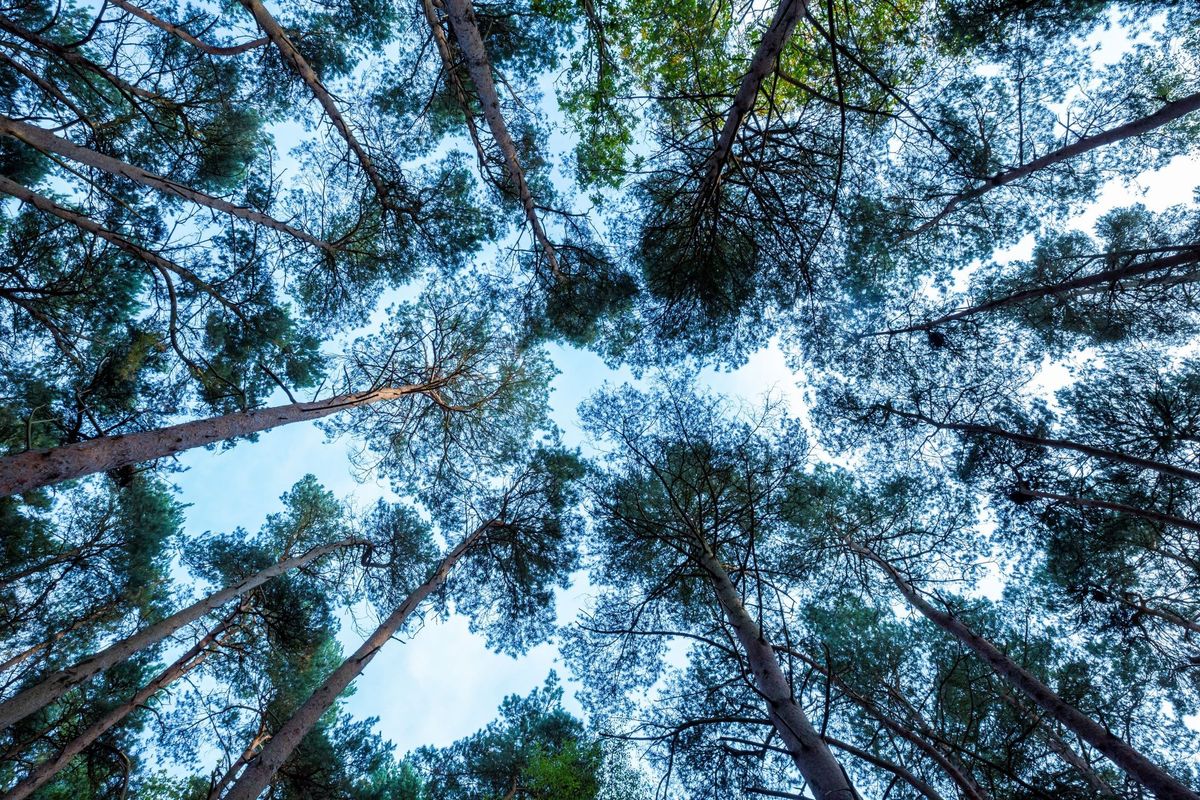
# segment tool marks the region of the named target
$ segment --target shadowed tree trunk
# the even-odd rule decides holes
[[[161,673],[126,701],[116,706],[65,746],[58,755],[36,767],[5,796],[5,800],[23,800],[43,786],[67,765],[72,759],[90,746],[102,735],[160,691],[202,664],[211,653],[211,647],[218,642],[218,637],[232,626],[238,616],[244,612],[244,607],[239,607],[229,614],[214,628]]]
[[[388,388],[336,396],[322,401],[297,403],[233,413],[130,434],[109,436],[55,448],[34,450],[0,458],[0,496],[15,494],[86,475],[161,458],[216,442],[248,435],[291,423],[317,420],[340,411],[438,389],[443,381]]]
[[[0,730],[7,727],[55,701],[75,686],[120,663],[145,648],[160,642],[180,629],[275,577],[308,564],[326,555],[348,547],[367,545],[365,540],[349,539],[313,548],[301,555],[285,559],[176,613],[157,623],[122,640],[68,668],[55,672],[0,704]]]
[[[1180,253],[1141,263],[1112,269],[1056,283],[1024,290],[941,316],[917,325],[872,332],[870,336],[886,336],[930,330],[940,325],[1027,301],[1083,289],[1098,290],[1115,282],[1177,267],[1200,263],[1200,246],[1189,245],[1178,248]]]
[[[757,689],[766,702],[768,715],[786,748],[817,800],[856,800],[857,796],[844,771],[792,695],[791,687],[778,662],[773,649],[744,605],[736,588],[718,559],[707,552],[702,552],[697,560],[708,574],[716,596],[732,627],[743,650]]]
[[[1129,138],[1145,134],[1192,112],[1200,109],[1200,92],[1165,105],[1152,114],[1091,136],[1084,137],[1071,144],[1050,152],[1021,166],[993,175],[976,188],[959,193],[950,198],[940,211],[905,237],[910,238],[928,230],[948,216],[960,205],[980,197],[995,189],[1033,174],[1042,169],[1096,149]]]
[[[1200,796],[1144,756],[1127,742],[1059,697],[1055,692],[952,614],[936,609],[884,559],[870,550],[847,539],[847,544],[851,549],[880,566],[911,605],[932,622],[954,637],[975,653],[999,675],[1007,680],[1040,707],[1044,713],[1077,735],[1118,766],[1160,800],[1200,800]]]
[[[356,677],[362,672],[378,652],[401,627],[426,598],[442,584],[461,557],[480,541],[487,530],[500,523],[490,519],[470,533],[444,558],[431,576],[408,596],[379,626],[373,634],[331,674],[272,736],[225,796],[225,800],[256,800],[302,740],[332,706]]]
[[[451,28],[477,94],[485,120],[504,157],[509,177],[535,238],[545,254],[555,280],[561,279],[561,269],[556,249],[550,241],[537,212],[537,208],[518,158],[517,150],[500,110],[500,100],[492,74],[491,64],[478,28],[471,0],[445,0],[445,7]],[[452,69],[452,64],[446,64],[447,71]]]
[[[333,245],[259,211],[218,198],[99,152],[76,144],[45,129],[0,115],[0,133],[13,137],[42,152],[57,154],[85,165],[183,199],[284,233],[333,255],[338,249]]]

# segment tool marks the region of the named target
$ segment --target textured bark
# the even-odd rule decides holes
[[[775,69],[779,56],[795,28],[798,20],[807,13],[807,0],[782,0],[770,24],[761,38],[715,143],[713,151],[705,161],[704,174],[698,195],[702,204],[707,202],[719,184],[722,171],[729,162],[738,131],[752,110],[763,82]]]
[[[954,615],[934,608],[885,560],[863,547],[850,542],[851,548],[880,565],[910,604],[929,620],[957,639],[1031,700],[1047,715],[1074,733],[1122,769],[1133,779],[1161,800],[1200,800],[1200,796],[1144,756],[1127,742],[1108,731],[1105,727],[1073,707],[1037,678],[1014,661],[988,640],[977,634]]]
[[[132,255],[164,274],[174,274],[214,299],[228,309],[236,316],[241,316],[241,311],[212,286],[190,270],[152,251],[145,248],[102,226],[84,215],[66,208],[18,183],[0,175],[0,191],[67,222],[99,238]]]
[[[545,253],[555,279],[562,277],[556,249],[550,241],[537,214],[537,209],[518,158],[516,147],[500,111],[500,101],[493,77],[491,65],[478,28],[471,0],[445,0],[445,7],[453,33],[473,84],[485,118],[493,137],[504,156],[510,180],[513,184],[535,238]]]
[[[337,700],[350,684],[366,667],[377,653],[400,628],[425,599],[442,584],[461,557],[474,546],[495,523],[491,520],[481,525],[463,539],[441,562],[433,575],[411,593],[353,654],[347,657],[274,734],[225,796],[225,800],[256,800],[304,737]]]
[[[185,42],[210,55],[219,56],[234,56],[265,45],[269,43],[269,39],[264,37],[232,46],[217,46],[211,45],[197,38],[179,26],[161,19],[148,11],[125,0],[108,0],[115,6],[175,36]]]
[[[953,196],[936,215],[915,229],[908,237],[916,236],[933,227],[949,215],[960,205],[980,197],[995,189],[1033,174],[1042,169],[1096,149],[1129,138],[1143,135],[1190,113],[1200,109],[1200,92],[1165,105],[1154,113],[1095,135],[1084,137],[1069,145],[1050,152],[1019,167],[999,173],[989,178],[977,187]]]
[[[873,336],[895,335],[929,330],[941,325],[1030,300],[1081,290],[1094,290],[1124,280],[1178,267],[1200,263],[1200,246],[1183,247],[1177,254],[1123,267],[1114,268],[1097,273],[1020,291],[989,301],[941,316],[918,325],[873,332]]]
[[[0,458],[0,497],[119,467],[167,457],[190,449],[225,440],[248,435],[291,423],[316,420],[337,412],[436,388],[433,384],[404,386],[336,396],[322,401],[290,404],[227,414],[131,434],[108,436],[55,448],[34,450]]]
[[[1193,470],[1068,440],[1042,437],[1006,430],[995,426],[966,423],[958,423],[939,421],[918,413],[902,411],[892,408],[884,408],[884,413],[929,425],[940,430],[948,430],[973,435],[991,436],[1033,446],[1075,451],[1098,459],[1117,462],[1157,472],[1164,475],[1200,482],[1200,472]]]
[[[330,253],[337,253],[337,248],[333,245],[259,211],[239,205],[188,187],[164,177],[91,149],[76,144],[45,129],[0,115],[0,133],[13,137],[40,151],[59,155],[85,165],[214,210],[231,215],[280,232]]]
[[[258,25],[279,51],[285,62],[291,65],[316,98],[334,127],[345,141],[361,166],[375,190],[379,202],[387,209],[396,210],[388,187],[370,155],[356,137],[338,108],[336,103],[315,72],[288,37],[286,33],[260,0],[241,0],[243,5],[254,17]]]
[[[765,699],[769,718],[817,800],[856,800],[857,796],[842,768],[792,695],[791,687],[779,664],[773,648],[742,603],[741,598],[723,566],[715,556],[705,552],[698,556],[699,563],[708,574],[718,601],[735,632],[748,663],[758,692]]]
[[[328,554],[348,547],[366,545],[365,540],[351,539],[313,548],[301,555],[285,559],[176,613],[157,623],[148,627],[69,667],[50,674],[39,682],[0,704],[0,731],[55,701],[73,687],[118,664],[140,651],[163,640],[177,631],[277,576],[310,563]]]
[[[211,652],[210,648],[243,611],[240,607],[229,615],[174,662],[126,701],[116,706],[66,745],[56,756],[33,769],[30,773],[6,794],[4,800],[23,800],[48,782],[76,756],[93,744],[97,739],[160,691],[200,665]]]

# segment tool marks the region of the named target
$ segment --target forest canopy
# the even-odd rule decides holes
[[[0,0],[0,792],[5,800],[725,800],[1200,800],[1200,350],[1200,6],[1178,0],[770,0],[748,3],[665,0]],[[437,693],[398,672],[387,695],[355,694],[399,649],[445,675],[473,674],[490,699],[468,686]],[[523,684],[514,694],[431,629],[458,622],[477,646],[514,659]],[[423,729],[419,709],[468,707],[475,722],[433,741],[390,740]],[[314,432],[324,445],[290,449],[283,432]],[[771,392],[749,369],[769,355]]]

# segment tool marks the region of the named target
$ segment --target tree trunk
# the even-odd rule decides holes
[[[1108,729],[1069,704],[1033,675],[1011,659],[992,643],[977,634],[952,614],[935,609],[886,560],[864,547],[846,540],[852,549],[881,566],[902,594],[921,614],[972,650],[999,675],[1008,681],[1038,705],[1044,713],[1066,727],[1122,769],[1133,779],[1161,800],[1200,800],[1200,796],[1144,756],[1125,741],[1111,733]]]
[[[229,628],[244,609],[240,607],[225,618],[204,637],[129,699],[115,707],[66,745],[58,755],[35,768],[6,795],[4,800],[23,800],[44,785],[60,771],[77,755],[86,749],[102,735],[161,690],[200,665],[212,653],[209,649],[221,634]]]
[[[1092,136],[1084,137],[1071,144],[1050,152],[1019,167],[999,173],[987,179],[979,187],[954,195],[936,215],[922,224],[904,238],[911,238],[933,227],[950,214],[961,204],[978,198],[997,188],[1028,176],[1042,169],[1096,149],[1128,138],[1143,135],[1200,108],[1200,92],[1165,105],[1154,113]]]
[[[264,37],[232,46],[214,46],[202,41],[179,26],[163,20],[146,10],[125,0],[109,0],[112,4],[133,15],[177,37],[207,54],[217,56],[234,56],[265,45],[269,43],[269,39]]]
[[[334,127],[342,137],[360,164],[376,192],[377,198],[383,207],[390,210],[399,210],[392,199],[390,190],[364,146],[359,142],[338,108],[332,96],[324,86],[316,73],[293,44],[287,34],[260,0],[241,0],[242,4],[254,17],[258,25],[279,51],[284,60],[293,68],[310,89]]]
[[[891,414],[909,420],[924,423],[940,430],[950,430],[972,435],[983,435],[1006,439],[1026,445],[1074,451],[1103,460],[1112,461],[1157,472],[1161,474],[1186,480],[1200,482],[1200,472],[1194,470],[1067,440],[1042,437],[1006,430],[995,426],[939,421],[919,413],[903,411],[890,407],[880,409],[886,414]]]
[[[316,420],[340,411],[438,388],[434,383],[388,388],[336,396],[325,400],[306,403],[297,403],[233,413],[130,434],[108,436],[55,448],[33,450],[0,458],[0,497],[30,490],[90,474],[166,457],[194,448],[271,429],[285,424]]]
[[[273,735],[225,796],[225,800],[256,800],[302,740],[333,705],[351,683],[366,667],[377,653],[400,628],[416,608],[443,583],[460,558],[477,543],[495,521],[484,523],[463,539],[441,562],[433,575],[410,594],[390,616],[383,621],[372,635],[331,674]]]
[[[698,557],[699,563],[709,575],[716,597],[734,630],[748,662],[757,690],[767,702],[768,716],[792,758],[817,800],[858,800],[846,774],[792,695],[791,687],[779,664],[772,647],[742,603],[739,593],[715,555],[703,551]]]
[[[500,101],[493,78],[491,65],[478,28],[471,0],[445,0],[445,8],[454,35],[480,102],[485,119],[494,138],[504,157],[509,175],[535,238],[545,253],[555,280],[561,278],[561,269],[556,250],[550,241],[537,214],[536,206],[518,159],[516,147],[500,111]]]
[[[1056,494],[1029,488],[1018,488],[1016,493],[1024,502],[1026,498],[1033,499],[1044,499],[1086,508],[1097,508],[1147,519],[1161,524],[1177,526],[1200,532],[1200,522],[1159,512],[1108,501]]]
[[[338,249],[333,245],[259,211],[232,203],[225,200],[188,187],[169,179],[99,152],[76,144],[45,129],[0,115],[0,133],[13,137],[42,152],[56,154],[93,168],[163,192],[193,203],[207,207],[281,232],[332,254]]]
[[[928,330],[941,325],[1030,300],[1082,289],[1094,289],[1119,281],[1177,267],[1200,263],[1200,246],[1186,246],[1177,254],[1128,266],[1115,268],[1093,274],[1016,292],[1009,295],[950,313],[918,325],[873,332],[872,336],[887,336]]]
[[[366,545],[367,541],[360,539],[350,539],[315,547],[301,555],[285,559],[176,613],[157,623],[111,645],[103,651],[88,657],[72,666],[50,674],[37,683],[0,704],[0,731],[55,701],[75,686],[123,661],[143,649],[159,642],[189,624],[277,576],[310,563],[328,554],[347,547]]]
[[[698,194],[700,205],[706,203],[719,184],[721,175],[731,156],[737,134],[753,107],[764,80],[776,67],[779,56],[795,28],[798,21],[807,11],[807,0],[781,0],[774,16],[760,41],[718,136],[712,152],[706,160],[704,167],[704,174]]]
[[[101,617],[116,607],[115,601],[104,604],[86,615],[73,621],[66,627],[54,633],[50,638],[37,643],[16,654],[0,664],[0,674],[7,672],[18,666],[35,654],[49,648],[66,636]]]

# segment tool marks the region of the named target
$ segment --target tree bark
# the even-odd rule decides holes
[[[143,649],[160,642],[180,629],[277,576],[310,563],[328,554],[348,547],[366,545],[367,541],[360,539],[349,539],[313,548],[301,555],[285,559],[237,583],[223,589],[73,665],[48,675],[35,685],[22,691],[0,704],[0,731],[55,701],[75,686],[123,661]]]
[[[443,583],[460,558],[481,540],[486,531],[497,522],[490,519],[471,532],[443,559],[433,574],[407,597],[378,627],[372,635],[332,673],[272,736],[257,756],[246,768],[225,796],[225,800],[256,800],[302,740],[333,705],[350,684],[366,667],[377,653],[400,628],[416,608]]]
[[[370,181],[382,206],[390,210],[399,210],[392,200],[390,191],[373,160],[359,141],[338,108],[336,103],[315,72],[292,42],[283,29],[260,0],[241,0],[242,4],[254,17],[258,25],[279,51],[285,62],[291,65],[316,98],[334,127],[346,142]]]
[[[1128,266],[1115,268],[1093,274],[1017,292],[938,317],[918,325],[872,332],[871,336],[887,336],[929,330],[941,325],[1023,302],[1082,289],[1094,289],[1119,281],[1177,267],[1200,263],[1200,247],[1194,245],[1180,248],[1181,253]]]
[[[207,54],[217,56],[234,56],[265,45],[269,43],[269,39],[264,37],[232,46],[217,46],[211,45],[197,38],[181,27],[160,18],[146,10],[126,0],[109,0],[112,4],[133,15],[177,37]]]
[[[0,133],[13,137],[42,152],[54,153],[85,165],[202,206],[231,215],[286,234],[298,240],[317,247],[330,254],[337,254],[337,247],[268,215],[185,186],[172,180],[94,150],[76,144],[45,129],[0,115]]]
[[[102,735],[161,690],[200,665],[211,652],[209,648],[217,641],[218,637],[230,627],[243,610],[240,606],[225,618],[214,628],[161,673],[126,701],[113,708],[65,746],[58,755],[34,768],[30,773],[6,794],[4,800],[23,800],[43,786],[60,771],[77,755],[87,748]]]
[[[108,436],[55,448],[33,450],[0,458],[0,497],[27,491],[82,476],[165,457],[216,442],[260,432],[291,423],[316,420],[344,410],[436,389],[439,384],[431,383],[388,388],[342,395],[315,402],[297,403],[233,413],[130,434]]]
[[[850,548],[877,564],[885,571],[904,597],[925,617],[969,648],[995,671],[1038,705],[1045,714],[1073,732],[1118,766],[1160,800],[1200,800],[1200,796],[1144,756],[1127,742],[1111,733],[1105,727],[1070,705],[1032,674],[1011,659],[992,643],[976,633],[954,615],[935,608],[885,560],[867,548],[847,540]]]
[[[737,133],[752,110],[763,82],[776,66],[780,55],[800,18],[807,13],[807,0],[781,0],[773,19],[761,38],[713,148],[704,165],[704,174],[698,194],[701,206],[706,203],[719,184],[721,175],[731,156]]]
[[[746,657],[758,691],[766,701],[768,716],[792,758],[817,800],[858,800],[845,772],[792,695],[791,687],[779,664],[772,647],[742,603],[739,593],[716,556],[702,551],[696,558],[708,574],[718,601],[736,635]]]
[[[992,436],[1032,446],[1075,451],[1098,459],[1112,461],[1191,481],[1200,482],[1200,472],[1193,470],[1068,440],[1042,437],[1011,431],[994,426],[969,423],[959,423],[939,421],[919,413],[903,411],[886,406],[882,411],[908,420],[924,423],[940,430],[949,430],[967,434]]]
[[[953,196],[935,216],[925,222],[904,238],[910,238],[924,232],[937,224],[963,203],[979,198],[994,189],[1028,176],[1042,169],[1096,149],[1128,138],[1143,135],[1200,108],[1200,92],[1165,105],[1152,114],[1091,136],[1084,137],[1071,144],[1050,152],[1023,165],[994,175],[975,188]]]
[[[445,0],[445,7],[452,30],[480,102],[485,120],[504,157],[509,175],[535,238],[545,253],[555,280],[561,279],[561,268],[556,249],[550,241],[537,213],[537,209],[518,158],[516,147],[500,111],[500,99],[494,83],[491,65],[478,28],[471,0]],[[453,65],[447,64],[447,70]]]

